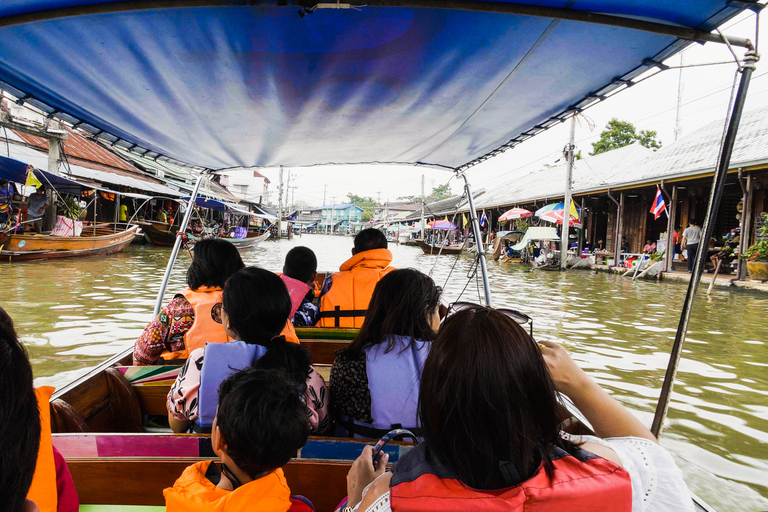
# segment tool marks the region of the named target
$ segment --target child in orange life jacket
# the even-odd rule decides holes
[[[293,381],[283,371],[247,369],[228,377],[219,387],[219,406],[213,424],[211,441],[213,449],[220,460],[220,466],[212,461],[202,461],[188,467],[172,487],[164,490],[167,511],[216,511],[243,510],[277,512],[312,510],[304,501],[291,497],[282,468],[306,442],[309,432],[306,408]]]
[[[291,249],[286,255],[283,270],[281,277],[289,292],[292,305],[290,318],[294,326],[298,327],[305,326],[312,326],[316,323],[319,312],[318,306],[314,304],[315,295],[314,288],[317,266],[317,259],[315,253],[307,247],[298,246]]]

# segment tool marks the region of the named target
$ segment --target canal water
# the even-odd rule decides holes
[[[674,455],[691,490],[720,511],[768,510],[768,296],[740,290],[716,288],[710,298],[702,291],[697,300],[662,443]],[[650,426],[686,290],[684,283],[637,281],[611,274],[586,271],[555,272],[533,271],[519,264],[489,262],[490,279],[495,305],[516,308],[534,317],[535,337],[562,342],[591,376]],[[130,347],[149,321],[170,250],[135,244],[119,254],[98,258],[1,264],[0,284],[5,296],[0,303],[16,321],[17,331],[29,349],[38,385],[65,383],[111,355]],[[444,301],[466,300],[477,302],[482,291],[470,256],[427,256],[415,247],[393,246],[394,265],[429,272],[444,289]],[[316,251],[320,271],[332,271],[351,254],[352,238],[321,235],[305,235],[292,241],[266,242],[243,253],[245,263],[280,272],[285,254],[292,246],[305,245]],[[183,250],[172,275],[165,302],[183,287],[190,257]]]

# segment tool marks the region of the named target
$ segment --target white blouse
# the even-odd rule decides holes
[[[618,455],[625,470],[629,473],[632,486],[632,512],[694,512],[693,502],[680,470],[668,452],[658,444],[646,439],[634,437],[622,437],[602,439],[592,436],[571,436],[570,439],[576,442],[592,442],[609,447]],[[389,490],[374,502],[365,512],[391,512]],[[364,497],[370,485],[363,492]]]

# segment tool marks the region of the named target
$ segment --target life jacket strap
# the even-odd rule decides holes
[[[340,318],[357,317],[364,317],[367,311],[368,310],[341,310],[340,306],[335,306],[334,310],[330,311],[321,311],[318,316],[318,319],[327,318],[335,318],[335,323],[334,327],[340,327]]]
[[[398,424],[394,424],[387,428],[378,428],[357,422],[346,417],[342,416],[338,421],[341,426],[347,430],[349,437],[353,437],[356,435],[366,438],[373,439],[379,439],[387,434],[392,430],[406,428]],[[419,438],[423,438],[423,433],[421,428],[417,427],[411,427],[407,429]]]

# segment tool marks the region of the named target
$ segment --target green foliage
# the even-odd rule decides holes
[[[649,257],[651,261],[660,261],[664,258],[665,251],[655,251],[651,253],[650,253]]]
[[[589,155],[594,155],[632,144],[637,141],[645,147],[655,150],[661,148],[661,143],[656,140],[657,132],[650,130],[642,130],[637,134],[635,126],[631,123],[613,118],[606,126],[605,130],[600,134],[600,140],[592,144],[593,150]]]
[[[758,236],[763,240],[758,241],[747,249],[744,254],[740,256],[743,260],[752,261],[768,261],[768,213],[763,213],[759,216],[764,220]]]
[[[57,205],[63,212],[64,216],[71,219],[76,220],[78,219],[85,209],[85,203],[75,196],[69,195],[65,195],[61,200],[57,201]]]
[[[433,188],[431,194],[424,197],[425,204],[434,202],[452,197],[453,193],[448,183]],[[398,200],[413,203],[421,203],[421,196],[413,196],[401,196],[397,198]]]
[[[349,202],[363,208],[363,212],[361,214],[361,222],[367,222],[371,220],[374,213],[374,208],[379,204],[371,197],[366,197],[355,195],[357,194],[348,193],[347,196]]]
[[[529,222],[523,219],[518,219],[515,224],[515,228],[520,231],[524,231],[524,232],[528,230],[530,226]]]

